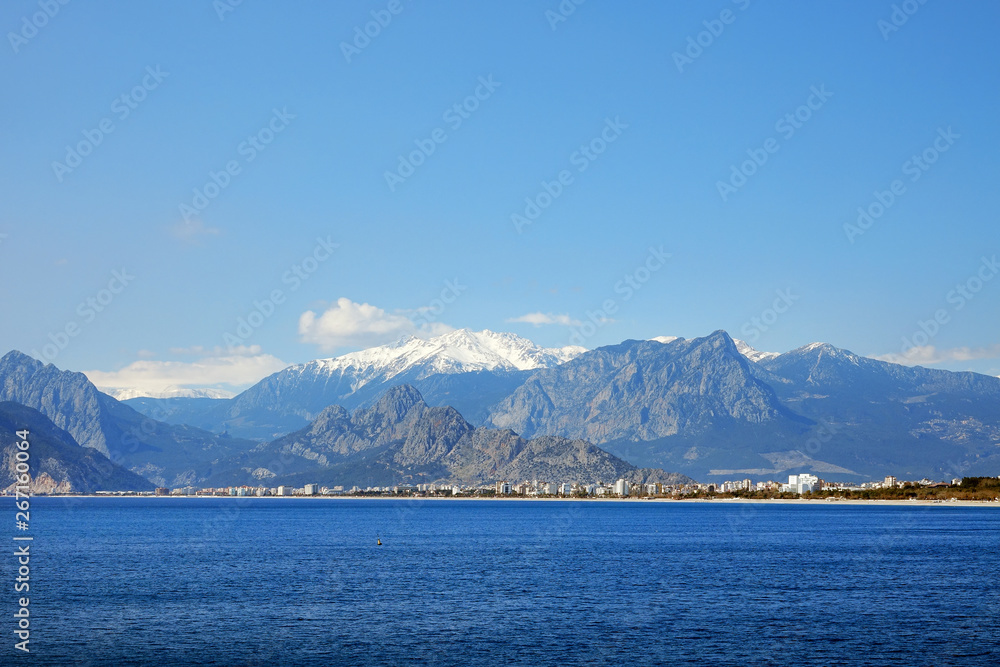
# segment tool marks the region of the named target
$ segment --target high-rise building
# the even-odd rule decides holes
[[[628,482],[624,479],[618,479],[614,485],[614,494],[621,496],[628,496],[630,491],[630,486]]]
[[[801,474],[797,475],[790,475],[788,484],[782,486],[782,491],[802,494],[803,493],[819,490],[820,484],[819,478],[813,475],[807,474]]]

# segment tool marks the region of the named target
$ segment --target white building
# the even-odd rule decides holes
[[[628,496],[630,491],[630,486],[628,482],[624,479],[620,479],[615,482],[614,487],[614,494],[621,496]]]
[[[319,488],[317,484],[306,484],[304,487],[304,495],[309,496],[318,494]]]
[[[782,491],[802,494],[810,491],[818,490],[819,486],[819,478],[813,475],[807,474],[801,474],[797,475],[790,475],[788,484],[783,486]]]
[[[560,488],[559,492],[561,495],[568,496],[572,495],[572,483],[563,483]]]
[[[496,495],[511,495],[511,485],[505,480],[499,482],[497,482],[496,487]]]
[[[291,495],[291,489],[286,486],[282,485],[277,487],[277,496],[286,496]]]

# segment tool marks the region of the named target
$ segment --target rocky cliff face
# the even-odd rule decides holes
[[[0,400],[15,402],[35,408],[47,416],[59,427],[68,431],[80,445],[93,448],[108,457],[111,453],[102,421],[101,394],[89,381],[84,374],[62,371],[50,364],[46,365],[18,351],[12,351],[0,359]]]
[[[40,412],[13,402],[0,402],[0,488],[11,492],[17,483],[17,444],[21,439],[15,433],[28,430],[30,493],[91,493],[101,490],[152,490],[155,486],[147,480],[115,464],[94,449],[81,447],[69,433],[57,426]]]
[[[492,408],[487,424],[500,428],[509,428],[527,436],[546,434],[591,440],[598,443],[620,440],[645,441],[681,434],[691,435],[736,424],[805,423],[782,406],[772,388],[755,378],[746,359],[724,331],[701,339],[688,340],[676,339],[666,344],[655,341],[627,341],[619,345],[596,349],[560,366],[534,373],[522,386]]]

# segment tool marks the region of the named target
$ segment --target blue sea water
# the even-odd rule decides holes
[[[4,583],[2,664],[46,665],[201,664],[229,665],[506,664],[541,665],[607,664],[818,665],[1000,665],[1000,510],[992,508],[642,502],[572,502],[460,500],[38,498],[31,505],[31,656],[13,650],[13,584]],[[13,583],[16,559],[4,557],[3,577]]]

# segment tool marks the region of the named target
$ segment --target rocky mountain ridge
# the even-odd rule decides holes
[[[349,412],[341,406],[329,406],[307,427],[227,461],[230,470],[217,479],[237,479],[250,473],[270,485],[281,483],[299,485],[310,482],[363,486],[439,482],[471,484],[486,484],[502,479],[516,480],[531,479],[587,482],[625,478],[635,482],[657,481],[669,483],[688,482],[688,478],[659,470],[639,469],[584,441],[551,436],[528,440],[509,430],[472,427],[453,407],[429,407],[415,388],[404,384],[388,390],[374,405]]]

